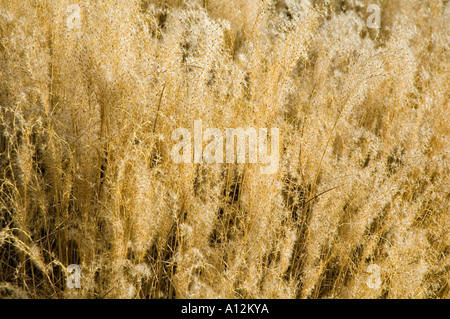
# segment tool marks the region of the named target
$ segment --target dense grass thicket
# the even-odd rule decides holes
[[[0,0],[0,298],[450,298],[450,3],[446,0],[166,0]],[[276,174],[262,176],[259,164],[176,164],[171,160],[172,132],[178,128],[191,128],[201,118],[204,128],[278,128],[280,132],[280,168]],[[66,284],[69,264],[81,265],[81,289],[69,289]],[[369,6],[373,3],[381,9],[381,29],[368,28]],[[370,285],[372,265],[379,266],[380,285]]]

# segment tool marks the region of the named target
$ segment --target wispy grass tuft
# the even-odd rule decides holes
[[[392,1],[208,0],[176,1],[136,0],[96,1],[0,0],[0,298],[449,298],[450,246],[450,48],[450,7],[447,1],[398,0]],[[172,130],[182,127],[192,129],[196,119],[202,119],[204,128],[277,127],[281,130],[279,173],[265,177],[253,164],[174,164],[170,156]],[[67,288],[68,265],[79,264],[82,270],[82,289]],[[381,29],[367,27],[368,5],[377,4],[381,10]],[[370,288],[368,267],[374,264],[380,266],[380,288]]]

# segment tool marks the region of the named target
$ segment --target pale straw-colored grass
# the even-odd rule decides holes
[[[450,246],[450,47],[450,8],[447,1],[399,0],[324,1],[288,0],[197,0],[187,1],[127,0],[104,1],[80,0],[0,0],[0,298],[449,298]],[[198,118],[205,128],[276,127],[280,129],[280,169],[275,175],[261,175],[256,164],[174,164],[170,157],[172,131],[181,127],[191,129]],[[79,264],[82,270],[82,289],[69,289],[66,285],[68,265]],[[381,7],[381,29],[368,29],[366,22],[370,3]],[[368,266],[379,265],[381,286],[370,288]],[[74,12],[74,3],[80,7],[80,19],[68,20]]]

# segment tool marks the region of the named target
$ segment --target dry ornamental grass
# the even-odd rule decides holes
[[[0,0],[0,298],[450,298],[450,3],[446,0],[188,0],[55,0]],[[196,120],[201,120],[203,129],[216,128],[224,133],[227,128],[279,128],[279,169],[273,174],[261,174],[259,163],[174,163],[172,133],[181,127],[193,133]],[[70,264],[81,268],[80,289],[66,285],[72,274]],[[378,7],[380,24],[375,25]]]

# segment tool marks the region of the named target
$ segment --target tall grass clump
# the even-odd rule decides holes
[[[0,0],[0,298],[450,298],[450,5],[442,0],[263,0],[160,0],[21,0]],[[276,174],[262,175],[257,164],[175,164],[171,158],[171,133],[178,128],[192,129],[199,118],[204,128],[275,127],[280,129],[280,167]],[[81,289],[69,289],[66,283],[71,263],[82,268]],[[381,28],[368,28],[367,21],[371,3],[381,8]],[[373,264],[380,268],[380,286],[367,285],[372,275],[366,270]]]

